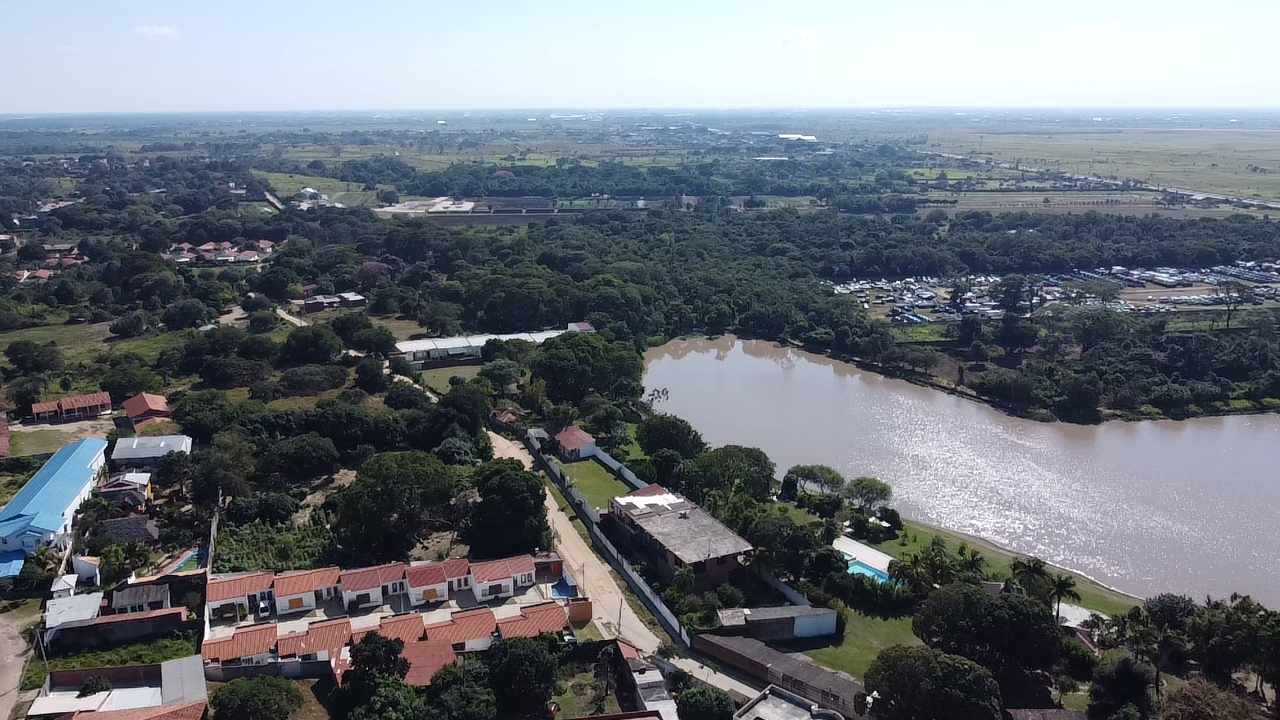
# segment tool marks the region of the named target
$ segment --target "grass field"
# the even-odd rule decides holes
[[[619,705],[613,692],[604,697],[603,707],[597,707],[594,703],[595,690],[598,686],[590,665],[582,664],[562,669],[556,687],[556,691],[552,699],[560,708],[559,717],[568,718],[578,718],[603,713],[619,713]]]
[[[858,679],[862,677],[881,650],[896,645],[917,645],[921,643],[912,632],[910,615],[893,618],[884,618],[850,610],[847,627],[842,642],[838,645],[808,650],[805,654],[825,666],[849,673]]]
[[[1272,130],[1133,129],[1071,128],[1041,132],[983,132],[953,128],[930,132],[930,142],[947,151],[973,155],[980,151],[986,156],[1030,166],[1105,177],[1132,178],[1154,183],[1266,199],[1280,199],[1280,132]],[[1250,166],[1266,168],[1266,174],[1250,170]]]
[[[996,576],[1008,576],[1011,562],[1021,556],[998,548],[982,540],[918,523],[905,521],[905,530],[899,539],[880,543],[879,549],[896,558],[901,558],[909,554],[918,552],[928,545],[934,537],[941,537],[953,551],[963,542],[976,549],[986,558],[987,571]],[[1083,596],[1078,604],[1098,612],[1112,616],[1122,614],[1139,602],[1130,596],[1109,589],[1081,575],[1064,570],[1060,571],[1076,578],[1078,592]]]
[[[607,508],[611,499],[630,492],[630,488],[620,481],[601,464],[591,459],[563,464],[564,470],[587,501],[594,507]]]
[[[268,172],[254,170],[254,174],[264,179],[274,188],[281,200],[285,200],[307,186],[329,196],[330,201],[352,207],[361,207],[377,205],[376,192],[363,190],[360,183],[348,182],[328,177],[298,174]]]
[[[440,368],[433,368],[422,373],[424,382],[429,389],[438,394],[445,394],[450,390],[449,377],[460,377],[467,381],[477,376],[481,368],[475,365]]]
[[[93,324],[47,325],[0,333],[0,352],[17,340],[30,340],[39,344],[45,344],[51,341],[58,345],[68,363],[90,362],[99,354],[108,350],[137,353],[151,362],[165,349],[182,343],[183,333],[172,332],[131,339],[110,340],[109,322]]]
[[[192,637],[162,639],[126,645],[112,649],[51,658],[48,663],[49,669],[56,670],[101,667],[115,667],[157,663],[199,653],[199,646]],[[23,672],[21,690],[32,690],[41,687],[47,675],[45,665],[34,655]]]
[[[8,502],[25,484],[33,473],[0,473],[0,506]]]
[[[76,437],[76,433],[50,428],[43,428],[38,430],[11,432],[10,455],[16,457],[49,453],[53,453]]]

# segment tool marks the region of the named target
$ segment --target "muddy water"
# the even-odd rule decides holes
[[[1246,592],[1274,607],[1280,604],[1280,414],[1084,426],[1042,423],[1010,417],[989,407],[772,343],[723,337],[715,340],[673,341],[646,354],[645,388],[667,388],[670,398],[657,406],[690,420],[712,445],[732,443],[761,447],[772,457],[780,472],[797,463],[826,463],[849,475],[875,475],[893,484],[897,506],[906,516],[989,539],[999,544],[1075,569],[1126,591],[1146,595],[1169,590],[1202,596]]]

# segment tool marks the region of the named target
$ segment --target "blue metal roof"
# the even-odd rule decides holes
[[[56,532],[61,528],[63,514],[75,499],[95,477],[91,465],[98,455],[104,452],[107,444],[103,438],[86,438],[66,445],[56,452],[12,499],[0,511],[0,535],[7,537],[31,529],[47,532]]]
[[[5,579],[18,576],[25,562],[25,553],[19,549],[12,551],[8,551],[0,552],[0,579]]]

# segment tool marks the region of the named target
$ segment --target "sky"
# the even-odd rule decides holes
[[[794,0],[787,2],[708,0],[490,0],[474,3],[427,0],[310,0],[306,2],[154,0],[0,0],[0,15],[9,29],[0,52],[0,113],[136,112],[544,108],[1103,107],[1280,107],[1280,66],[1274,33],[1280,22],[1280,1],[1224,0],[1214,3],[1173,0],[876,0]]]

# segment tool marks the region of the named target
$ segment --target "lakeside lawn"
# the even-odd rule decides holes
[[[49,658],[48,670],[65,670],[100,667],[116,667],[157,663],[200,653],[200,648],[193,636],[167,638],[125,645],[108,650],[102,650]],[[45,663],[34,655],[29,660],[22,675],[21,690],[33,690],[41,687],[47,675]]]
[[[607,508],[611,499],[628,493],[631,489],[615,477],[604,466],[591,459],[561,465],[565,472],[587,501],[595,508]]]
[[[900,617],[888,618],[864,614],[850,608],[845,634],[841,644],[806,650],[805,654],[823,666],[845,672],[859,679],[863,678],[868,668],[882,650],[895,645],[920,645],[920,640],[912,633],[912,616],[908,614]]]
[[[423,381],[430,390],[441,395],[445,394],[450,390],[449,379],[453,377],[459,377],[465,380],[469,380],[477,376],[481,368],[478,364],[451,367],[433,368],[422,372]]]
[[[1001,549],[980,539],[911,521],[904,521],[904,531],[898,539],[886,541],[877,546],[880,550],[898,559],[920,551],[931,543],[934,537],[941,537],[953,552],[962,542],[979,551],[986,559],[988,572],[998,576],[1008,576],[1010,564],[1016,559],[1026,556]],[[1121,615],[1137,604],[1140,600],[1108,588],[1077,573],[1052,566],[1052,572],[1070,575],[1075,578],[1081,599],[1077,604],[1092,610],[1111,616]]]

